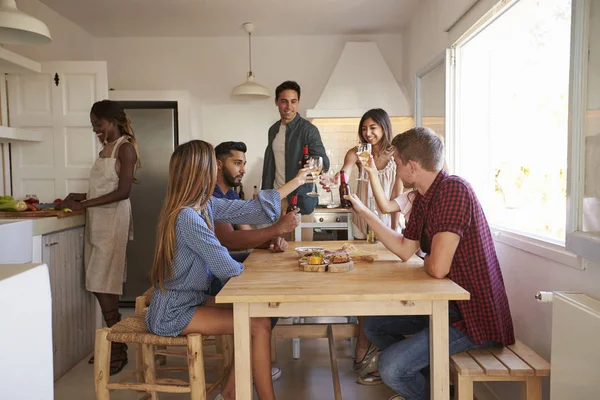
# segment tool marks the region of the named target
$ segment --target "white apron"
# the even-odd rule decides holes
[[[130,199],[100,206],[88,208],[86,216],[85,255],[86,289],[92,292],[122,295],[122,289],[126,276],[126,249],[128,240],[133,240],[132,220]],[[109,158],[97,158],[90,172],[88,199],[96,198],[117,190],[119,179],[116,169],[117,160],[116,155],[121,144],[126,141],[126,137],[122,135],[116,142]]]

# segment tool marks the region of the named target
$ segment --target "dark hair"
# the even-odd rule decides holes
[[[392,144],[394,146],[398,156],[404,165],[410,160],[420,163],[425,170],[432,172],[438,172],[443,168],[444,162],[444,145],[441,139],[432,129],[425,127],[416,127],[394,137]]]
[[[119,130],[120,134],[128,136],[130,142],[133,146],[135,150],[137,158],[137,167],[141,167],[141,161],[138,149],[137,141],[130,120],[125,112],[124,108],[118,102],[110,100],[102,100],[93,104],[90,113],[99,119],[103,119],[116,124]],[[137,178],[134,177],[134,182],[138,182]]]
[[[233,156],[232,151],[234,150],[246,153],[247,149],[246,143],[242,142],[226,141],[228,142],[223,142],[219,144],[219,145],[215,147],[215,152],[216,158],[222,161],[232,156]]]
[[[359,124],[358,129],[358,133],[359,139],[361,143],[367,143],[366,139],[362,136],[362,128],[363,124],[366,120],[370,118],[376,123],[382,127],[383,133],[381,140],[382,143],[380,147],[380,151],[384,153],[392,151],[392,131],[391,122],[388,113],[384,110],[379,108],[377,109],[372,109],[366,112],[362,117]]]
[[[288,90],[295,90],[298,96],[298,100],[300,100],[301,91],[300,87],[297,82],[293,81],[285,81],[277,87],[275,92],[276,96],[276,100],[278,100],[279,96],[283,91]]]

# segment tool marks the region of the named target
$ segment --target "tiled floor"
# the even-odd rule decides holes
[[[275,365],[282,369],[282,377],[274,383],[275,392],[278,400],[326,400],[333,399],[333,390],[330,366],[328,344],[327,339],[302,339],[301,344],[301,360],[293,360],[291,340],[281,340],[277,342],[278,359]],[[344,400],[386,400],[395,393],[384,385],[372,386],[364,386],[356,384],[356,376],[352,370],[352,354],[350,342],[345,340],[337,342],[337,354],[340,371],[340,380]],[[86,358],[55,383],[55,400],[90,400],[95,399],[93,373],[93,365],[89,365]],[[116,400],[125,400],[136,399],[140,398],[140,393],[119,391],[112,392],[111,399]],[[120,374],[112,377],[113,380],[134,370],[135,356],[135,349],[130,345],[129,352],[129,363]],[[181,394],[160,394],[160,400],[189,399],[189,395]],[[169,359],[169,363],[178,361]]]

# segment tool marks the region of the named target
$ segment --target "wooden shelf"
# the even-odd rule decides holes
[[[0,143],[8,143],[31,142],[42,142],[42,133],[23,129],[0,126]]]

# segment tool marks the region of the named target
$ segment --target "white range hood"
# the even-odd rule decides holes
[[[314,108],[307,110],[306,118],[340,118],[355,117],[360,118],[368,110],[374,108],[382,108],[391,116],[409,116],[413,114],[410,105],[384,59],[376,43],[372,42],[347,42],[339,59],[321,95]]]

